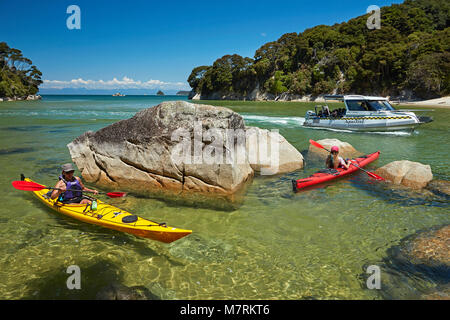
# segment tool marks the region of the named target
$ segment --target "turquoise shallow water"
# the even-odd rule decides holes
[[[23,173],[41,183],[53,184],[58,174],[60,164],[71,160],[66,144],[87,130],[97,130],[119,120],[131,117],[138,111],[166,100],[187,99],[183,97],[128,96],[124,97],[92,96],[44,96],[42,101],[0,103],[0,187],[3,205],[0,214],[0,299],[61,299],[68,298],[91,299],[105,285],[116,281],[128,286],[143,286],[162,299],[379,299],[386,297],[380,291],[367,289],[364,280],[365,266],[380,263],[387,255],[386,250],[416,231],[449,222],[448,199],[429,193],[406,193],[372,181],[362,172],[324,187],[296,194],[291,193],[290,179],[305,177],[323,165],[309,160],[304,170],[272,177],[256,177],[241,207],[233,212],[179,206],[159,200],[130,196],[108,202],[145,217],[195,231],[192,235],[168,245],[89,225],[58,215],[39,204],[30,194],[13,189],[10,183]],[[362,152],[382,151],[380,159],[369,166],[369,170],[396,160],[405,159],[430,164],[436,179],[450,180],[448,150],[450,110],[441,108],[429,113],[436,121],[420,128],[414,134],[366,134],[307,129],[301,127],[305,111],[312,105],[303,103],[207,102],[211,104],[228,106],[243,115],[247,125],[279,130],[305,156],[309,139],[335,138],[348,142]],[[66,268],[73,264],[80,266],[82,277],[82,290],[68,291]],[[434,282],[405,277],[409,289],[419,291],[435,286]],[[400,286],[397,293],[400,298],[405,290]]]

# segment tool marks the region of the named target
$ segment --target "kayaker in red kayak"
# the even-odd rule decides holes
[[[61,196],[60,201],[66,204],[91,204],[91,201],[87,199],[83,199],[82,191],[87,191],[95,193],[93,194],[98,194],[97,190],[86,188],[79,177],[74,176],[74,171],[73,165],[69,163],[62,166],[62,173],[58,181],[54,187],[61,190],[54,190],[51,195],[51,199],[55,199]]]
[[[350,165],[351,164],[346,162],[343,158],[338,155],[339,153],[339,149],[336,145],[331,148],[331,152],[328,156],[326,160],[326,164],[327,168],[336,169],[340,167],[341,168],[348,169]]]

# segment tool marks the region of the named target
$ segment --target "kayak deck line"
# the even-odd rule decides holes
[[[99,211],[97,208],[97,212],[90,210],[88,211],[83,210],[83,214],[88,215],[89,212],[92,212],[92,216],[91,214],[90,217],[94,217],[98,219],[99,220],[105,217],[110,213],[115,214],[114,215],[113,219],[114,218],[120,214],[123,214],[127,212],[113,212],[110,211],[103,215],[102,212],[98,212]],[[164,223],[157,223],[147,219],[143,218],[140,219],[153,223],[148,225],[150,227],[154,227],[163,226],[166,224]],[[109,220],[107,220],[113,223],[127,225],[131,225],[136,226],[136,223],[132,224],[133,223],[127,223]],[[75,205],[71,204],[68,210],[70,210],[70,207],[75,207],[73,208],[80,207],[85,207],[85,209],[90,207],[90,205],[89,204],[85,205]],[[105,204],[105,207],[99,210],[105,211],[107,208],[106,206],[109,206],[114,209],[118,208]],[[79,213],[75,210],[72,210],[76,213]],[[114,213],[118,213],[118,215],[117,215]]]
[[[93,210],[91,204],[64,204],[55,199],[51,199],[48,195],[49,189],[43,189],[38,191],[32,191],[35,197],[37,197],[40,201],[53,210],[80,221],[132,234],[138,236],[166,243],[170,243],[179,239],[192,233],[192,230],[186,230],[169,226],[165,223],[160,223],[144,218],[138,216],[97,199],[90,197],[86,198],[97,202],[97,208]],[[25,181],[32,182],[32,179],[24,178]]]

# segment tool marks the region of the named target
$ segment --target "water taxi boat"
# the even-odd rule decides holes
[[[339,108],[334,110],[330,110],[327,104],[320,106],[315,106],[315,111],[309,110],[306,112],[305,121],[303,126],[308,127],[357,131],[412,131],[418,126],[432,121],[432,117],[418,116],[411,110],[396,110],[389,102],[387,98],[382,97],[355,95],[324,95],[325,103],[328,100],[343,101],[346,108]]]

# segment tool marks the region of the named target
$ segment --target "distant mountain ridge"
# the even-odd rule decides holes
[[[158,90],[138,89],[125,89],[121,88],[109,89],[97,89],[75,88],[66,88],[62,89],[46,88],[40,88],[39,91],[40,94],[45,95],[49,94],[50,95],[111,95],[119,91],[127,96],[132,95],[156,95]],[[177,90],[164,90],[165,95],[176,95]]]
[[[212,66],[200,66],[193,69],[188,79],[192,90],[190,98],[199,99],[239,99],[254,100],[301,99],[305,97],[336,93],[352,93],[410,98],[434,98],[450,94],[450,2],[446,0],[407,0],[403,3],[381,8],[381,29],[369,30],[366,24],[370,13],[333,26],[320,25],[306,30],[301,33],[286,33],[277,40],[265,44],[255,52],[254,58],[242,57],[236,54],[223,56],[215,61]]]

